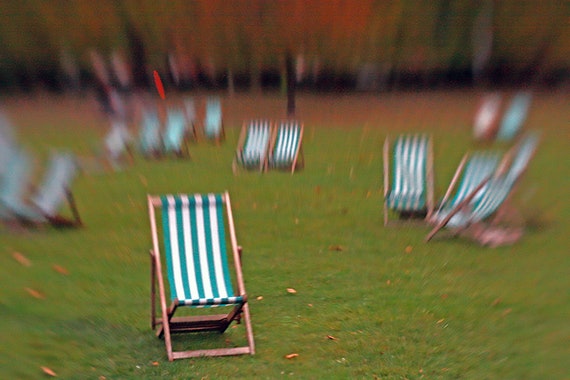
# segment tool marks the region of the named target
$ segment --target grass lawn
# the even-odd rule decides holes
[[[190,145],[192,160],[166,159],[148,162],[137,155],[133,165],[119,172],[84,171],[72,188],[85,228],[60,232],[52,229],[16,232],[0,229],[0,379],[35,379],[49,376],[41,370],[45,366],[62,378],[79,379],[178,378],[182,379],[255,378],[370,378],[567,379],[570,375],[570,296],[569,292],[570,170],[570,105],[568,93],[536,92],[526,128],[543,132],[539,149],[515,195],[515,202],[528,224],[523,240],[511,247],[483,248],[466,240],[438,238],[427,244],[422,241],[430,227],[419,225],[382,226],[382,145],[385,137],[407,131],[428,131],[434,136],[436,195],[441,198],[462,155],[469,149],[489,148],[472,142],[471,123],[479,94],[469,91],[363,95],[298,95],[298,114],[305,124],[305,169],[294,175],[278,172],[232,174],[231,164],[242,120],[249,118],[283,118],[286,99],[276,95],[257,96],[241,95],[223,101],[227,139],[219,148],[205,141]],[[150,234],[145,194],[226,191],[230,192],[239,243],[244,247],[243,265],[257,350],[256,356],[205,358],[167,362],[164,344],[150,330],[149,263]],[[66,148],[85,158],[93,155],[108,125],[90,99],[37,96],[2,99],[4,109],[18,129],[19,139],[35,157],[39,174],[49,149]],[[239,326],[222,335],[178,337],[174,344],[241,344],[243,327]],[[25,266],[12,257],[17,251],[30,260]]]

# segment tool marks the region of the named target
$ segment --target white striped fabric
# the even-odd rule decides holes
[[[449,207],[454,207],[466,198],[479,185],[486,179],[490,177],[496,170],[500,159],[499,154],[488,152],[476,152],[471,155],[468,162],[466,163],[461,182],[457,191],[453,199],[450,203]],[[484,186],[475,197],[473,201],[477,202],[484,191],[486,186]]]
[[[255,120],[248,122],[246,140],[245,142],[239,158],[240,162],[246,167],[259,167],[260,164],[265,161],[270,141],[271,133],[271,123],[266,120]]]
[[[225,228],[223,214],[223,197],[218,194],[170,195],[161,197],[165,253],[167,265],[171,296],[172,301],[177,300],[179,304],[199,307],[237,304],[243,302],[243,297],[234,295],[230,275],[226,251]]]
[[[284,121],[279,124],[276,140],[271,159],[271,165],[275,167],[290,167],[293,163],[299,147],[299,143],[301,136],[301,126],[299,122],[295,121]]]
[[[401,211],[418,211],[425,208],[426,202],[428,141],[429,143],[429,139],[427,135],[419,134],[412,135],[403,135],[398,137],[394,144],[393,162],[394,178],[391,191],[388,195],[388,204],[390,208]]]

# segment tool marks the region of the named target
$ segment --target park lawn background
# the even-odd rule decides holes
[[[305,169],[294,175],[281,172],[232,174],[231,164],[243,119],[284,117],[285,98],[275,93],[222,98],[227,139],[219,146],[203,141],[190,145],[192,160],[169,158],[150,162],[135,154],[134,164],[117,173],[95,170],[93,158],[109,125],[91,97],[66,97],[42,94],[3,98],[3,108],[17,128],[19,140],[35,157],[38,178],[51,149],[69,149],[79,156],[86,169],[75,182],[73,190],[85,227],[77,230],[0,231],[0,337],[0,378],[42,378],[44,366],[63,378],[280,378],[488,378],[519,379],[568,378],[570,296],[568,288],[569,177],[570,105],[567,92],[536,92],[525,128],[542,132],[540,147],[513,199],[527,223],[525,238],[514,246],[488,249],[463,239],[438,238],[428,244],[422,241],[429,228],[420,224],[383,227],[382,145],[386,136],[407,132],[430,132],[434,138],[436,195],[441,198],[464,152],[474,149],[507,149],[510,144],[478,144],[472,141],[471,124],[480,92],[456,90],[381,94],[300,94],[297,100],[298,116],[305,124],[304,147]],[[145,194],[230,191],[239,244],[244,247],[243,270],[250,302],[257,355],[253,356],[191,359],[168,363],[163,343],[150,330],[149,273],[150,236]],[[242,325],[222,335],[177,337],[175,344],[231,345],[244,343]],[[32,262],[27,267],[12,258],[17,251]],[[179,97],[168,93],[162,107],[177,103]],[[200,104],[208,94],[192,94]],[[39,292],[40,299],[30,295],[29,289]]]

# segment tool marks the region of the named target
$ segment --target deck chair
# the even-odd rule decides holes
[[[269,151],[273,135],[273,124],[268,120],[251,120],[243,124],[239,139],[235,157],[233,163],[233,169],[235,174],[238,166],[251,170],[256,169],[262,172],[266,170]]]
[[[4,176],[8,175],[8,166],[14,151],[17,147],[13,131],[12,126],[6,117],[0,112],[0,184],[3,180]]]
[[[492,218],[490,225],[496,225],[503,220],[503,216],[508,208],[508,201],[516,186],[529,164],[536,151],[539,139],[537,134],[529,134],[515,146],[513,151],[508,153],[500,164],[496,172],[474,188],[472,192],[459,203],[446,215],[440,219],[433,229],[427,235],[425,240],[430,241],[442,228],[447,227],[455,235],[459,234],[474,225],[480,225]],[[519,232],[515,237],[521,237]]]
[[[14,164],[11,168],[12,181],[8,188],[0,197],[5,207],[9,212],[12,219],[28,226],[37,226],[48,223],[56,228],[81,226],[82,224],[70,187],[77,171],[77,165],[73,156],[66,153],[55,153],[51,155],[43,180],[29,203],[26,201],[29,182],[29,160],[22,151],[19,156],[15,156]],[[67,218],[57,212],[64,200],[67,200],[74,218]]]
[[[527,117],[532,98],[532,92],[523,92],[521,91],[514,95],[510,103],[505,111],[498,130],[496,138],[499,141],[511,141],[520,131]]]
[[[124,161],[125,157],[130,161],[132,160],[132,153],[131,149],[132,137],[125,124],[119,121],[113,121],[110,129],[104,139],[104,144],[105,158],[108,163],[113,169],[117,169],[121,166],[121,162]]]
[[[296,169],[304,166],[304,159],[302,147],[302,142],[304,126],[301,122],[295,121],[281,121],[278,127],[270,149],[271,154],[268,161],[271,168],[290,170],[293,174]]]
[[[237,244],[229,195],[226,191],[221,194],[168,195],[160,196],[148,196],[148,204],[152,238],[151,261],[152,276],[151,281],[151,322],[153,330],[158,326],[157,335],[164,338],[168,359],[172,361],[176,359],[205,356],[217,356],[247,354],[254,354],[254,342],[247,299],[241,267],[241,249]],[[242,318],[245,324],[246,346],[180,351],[173,351],[171,334],[182,333],[215,331],[223,333],[233,321],[241,322]],[[159,208],[161,215],[162,237],[170,297],[170,306],[167,306],[167,288],[164,282],[158,229],[155,208]],[[212,315],[212,307],[227,306],[232,308],[228,313]],[[197,315],[174,316],[175,312],[183,307]],[[160,304],[160,316],[156,317],[156,285],[158,285],[158,296]],[[231,256],[227,257],[228,237]],[[235,274],[231,275],[230,264],[235,268]]]
[[[197,119],[195,102],[193,98],[189,97],[184,99],[184,109],[185,115],[188,125],[190,131],[195,142],[198,139],[196,127],[196,121]]]
[[[396,211],[401,219],[406,219],[422,217],[429,219],[433,210],[433,158],[431,137],[425,134],[405,134],[397,137],[394,143],[392,152],[393,166],[393,178],[390,182],[390,142],[388,136],[385,141],[383,150],[384,162],[384,224],[388,225],[388,216],[389,210]]]
[[[437,211],[432,214],[432,219],[441,220],[468,196],[472,193],[475,188],[484,181],[491,177],[499,169],[500,155],[495,152],[485,152],[481,151],[464,155],[441,202]],[[455,194],[451,198],[452,190],[456,190]],[[484,188],[479,191],[480,195]],[[477,200],[477,194],[474,199]]]
[[[491,93],[484,95],[475,114],[473,125],[473,135],[475,140],[488,141],[492,140],[495,136],[497,132],[499,115],[501,109],[502,99],[502,94],[498,93]]]
[[[158,114],[154,111],[147,111],[143,113],[139,134],[139,149],[143,156],[147,158],[154,157],[159,157],[162,153],[161,126]]]
[[[223,124],[221,102],[218,97],[212,97],[207,99],[205,113],[206,111],[203,127],[205,137],[212,140],[219,142],[225,138],[225,132]]]
[[[183,156],[190,157],[187,144],[188,142],[188,134],[187,121],[182,111],[178,110],[170,110],[167,115],[166,125],[162,139],[165,153],[174,153],[179,156]]]

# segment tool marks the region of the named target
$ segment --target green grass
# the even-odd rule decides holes
[[[529,223],[524,239],[514,246],[488,249],[461,239],[436,239],[428,244],[422,241],[429,228],[422,225],[383,227],[381,146],[386,135],[409,131],[432,131],[435,143],[436,194],[441,197],[464,151],[480,147],[471,141],[470,123],[478,94],[458,91],[448,92],[387,94],[378,96],[299,96],[299,114],[306,126],[304,145],[306,169],[294,175],[273,172],[232,174],[231,164],[241,121],[250,117],[282,117],[286,101],[273,95],[256,98],[243,95],[223,102],[228,139],[219,148],[204,142],[191,146],[192,160],[145,161],[136,156],[134,165],[121,172],[84,172],[72,188],[86,228],[76,230],[0,231],[0,378],[42,378],[42,366],[51,368],[62,378],[84,379],[151,378],[377,378],[568,379],[570,297],[568,290],[570,207],[566,190],[570,188],[568,143],[570,112],[567,94],[536,94],[527,127],[543,131],[540,148],[517,192],[515,202]],[[255,356],[191,359],[168,363],[163,342],[154,337],[149,320],[149,260],[150,236],[145,194],[215,191],[230,191],[239,243],[244,247],[244,275],[250,302],[257,352]],[[39,173],[46,153],[53,148],[68,148],[84,157],[90,155],[107,127],[88,99],[37,98],[4,100],[6,111],[18,127],[20,140],[36,155]],[[196,337],[203,344],[240,343],[242,326],[219,336]],[[23,266],[11,257],[16,250],[31,260],[31,266]],[[25,288],[39,290],[45,298],[32,298]],[[193,336],[176,339],[176,345],[192,342]],[[53,269],[53,264],[66,268],[67,276]],[[299,353],[295,359],[284,358],[289,353]]]

